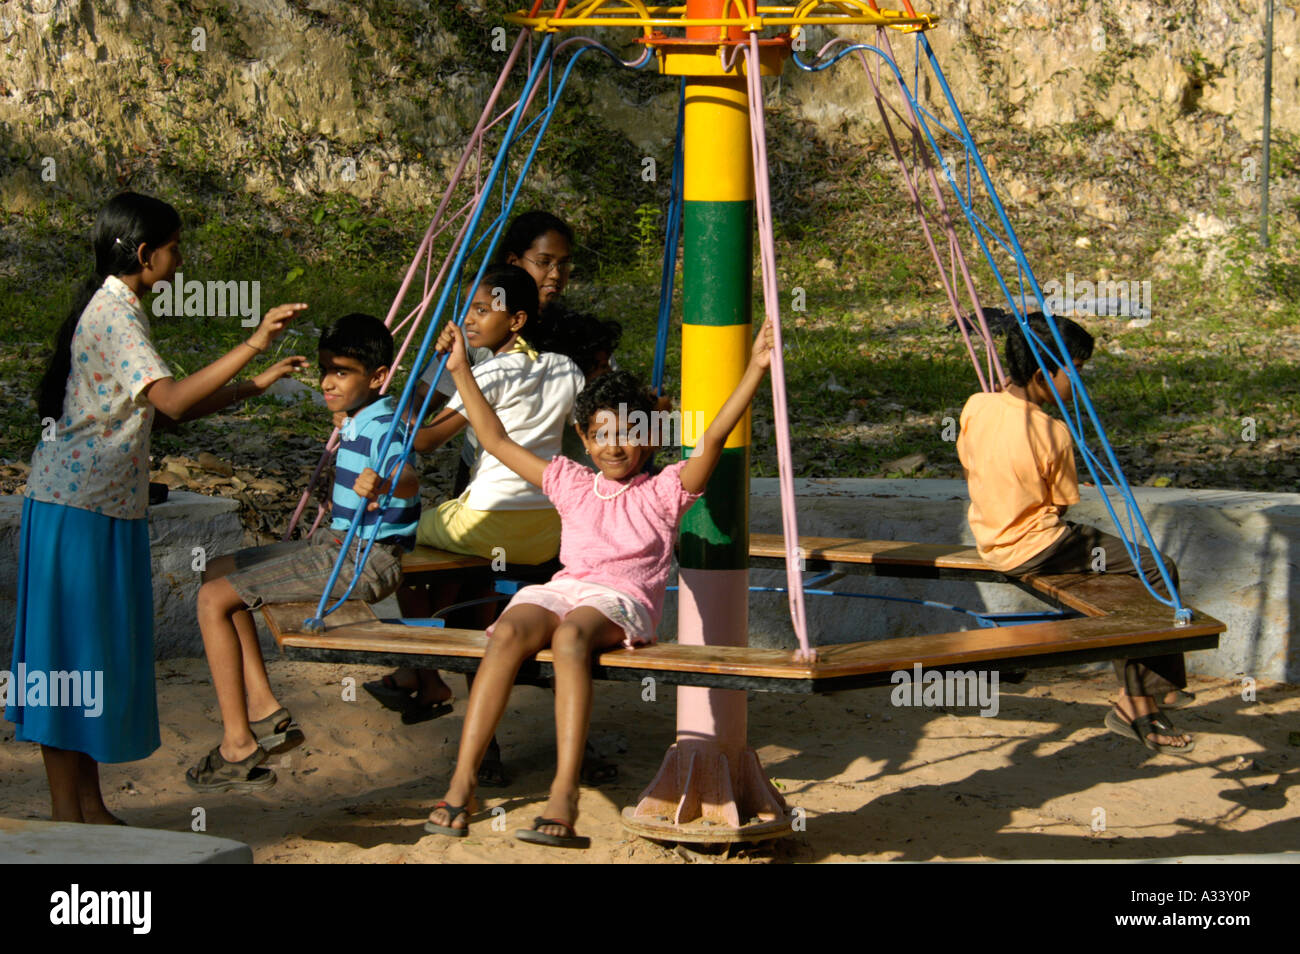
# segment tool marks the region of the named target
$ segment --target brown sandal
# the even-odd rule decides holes
[[[250,722],[250,729],[259,745],[268,755],[282,753],[297,747],[305,742],[305,736],[300,727],[294,720],[288,709],[282,707],[271,715],[255,722]]]
[[[220,754],[220,744],[186,772],[186,781],[193,790],[205,793],[231,791],[249,792],[266,789],[276,784],[276,776],[271,770],[258,767],[267,759],[267,753],[260,746],[245,759],[234,763],[226,761]]]

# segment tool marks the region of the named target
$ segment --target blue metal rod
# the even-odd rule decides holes
[[[874,53],[896,74],[905,96],[916,112],[919,127],[934,152],[981,249],[1019,325],[1029,341],[1030,349],[1048,380],[1049,388],[1063,412],[1064,408],[1036,343],[1038,339],[1030,333],[1024,312],[1012,294],[983,236],[981,225],[1014,260],[1021,289],[1026,278],[1051,331],[1061,359],[1058,364],[1065,369],[1076,394],[1076,411],[1080,400],[1111,468],[1106,475],[1123,501],[1131,527],[1133,520],[1146,540],[1170,596],[1164,598],[1140,573],[1138,578],[1157,601],[1174,608],[1176,621],[1190,621],[1190,611],[1184,607],[1119,465],[1086,388],[1068,356],[1065,345],[1007,215],[935,55],[924,34],[917,34],[918,49],[923,49],[961,132],[956,135],[919,104],[890,55],[868,43],[851,45],[823,63],[808,67],[796,54],[793,58],[799,67],[811,71],[823,70],[857,49]],[[939,126],[961,141],[967,153],[968,177],[972,161],[978,171],[986,193],[1008,237],[1005,242],[973,210],[973,196],[964,196],[951,171],[942,161],[943,154],[925,118],[928,114]],[[1126,537],[1124,523],[1117,514],[1095,464],[1099,463],[1084,441],[1082,414],[1076,418],[1064,412],[1064,422],[1081,454],[1123,544],[1135,566],[1140,566],[1137,544]]]
[[[353,580],[339,600],[327,610],[330,595],[339,576],[349,548],[367,511],[364,505],[355,512],[339,554],[318,604],[316,616],[303,622],[307,632],[323,628],[323,618],[344,602],[355,587],[364,565],[364,556],[355,561]],[[483,213],[486,202],[505,163],[514,130],[518,127],[522,113],[521,108],[515,110],[487,178],[481,198],[473,212],[465,234],[472,235]],[[447,283],[442,290],[412,367],[424,368],[437,323],[449,295],[451,284]],[[385,454],[393,434],[408,406],[418,380],[418,374],[411,374],[403,389],[394,418],[381,444],[378,455],[381,460]],[[543,38],[520,100],[521,106],[528,93],[536,84],[551,38],[549,34]],[[419,420],[423,417],[446,363],[445,355],[429,388]],[[463,242],[458,250],[449,274],[460,274],[468,249]],[[377,511],[381,517],[376,522],[372,545],[382,523],[383,506]]]
[[[546,106],[528,127],[541,120],[541,125],[500,214],[489,227],[490,242],[471,289],[477,288],[549,124],[555,109],[580,56],[594,48],[620,63],[621,59],[603,45],[592,43],[580,48],[571,56],[558,85],[552,85]],[[324,616],[341,606],[354,590],[383,520],[376,521],[375,531],[356,561],[353,578],[343,594],[334,605],[327,608],[330,593],[339,576],[347,551],[365,513],[364,508],[355,515],[317,609],[318,616],[303,622],[309,631],[321,628]],[[400,398],[395,415],[380,445],[379,456],[384,456],[410,402],[416,383],[427,365],[429,346],[439,318],[446,304],[450,287],[450,282],[441,293],[413,366],[418,371],[410,376]],[[473,235],[490,196],[500,178],[504,197],[506,158],[514,141],[522,113],[520,108],[512,116],[496,158],[486,180],[481,200],[474,210],[466,235]],[[549,34],[542,42],[520,99],[521,104],[536,84],[550,39]],[[445,354],[440,360],[432,382],[425,395],[417,420],[423,420],[446,364]],[[451,267],[451,273],[459,275],[470,250],[463,242]],[[402,464],[411,456],[416,428],[410,428],[402,445]],[[472,295],[467,293],[463,309],[455,319],[458,326],[464,322]],[[377,512],[382,514],[392,496],[392,488],[380,498]],[[483,240],[481,236],[472,248],[477,249]],[[554,84],[553,70],[548,83]]]
[[[680,86],[675,149],[670,190],[671,194],[666,227],[656,342],[652,381],[655,392],[661,396],[666,369],[666,357],[671,317],[672,297],[675,280],[675,269],[682,215],[684,166],[684,114],[686,79],[683,75]]]

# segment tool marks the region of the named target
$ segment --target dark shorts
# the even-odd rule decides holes
[[[1105,573],[1144,577],[1158,592],[1166,592],[1150,550],[1144,547],[1138,547],[1139,565],[1135,565],[1120,538],[1090,526],[1066,521],[1067,533],[1046,549],[1022,565],[1006,571],[1006,575],[1016,577],[1098,572],[1098,557],[1104,560]],[[1120,683],[1130,695],[1163,697],[1175,689],[1184,689],[1187,684],[1184,658],[1181,653],[1136,659],[1119,659],[1114,662],[1114,668]],[[1179,582],[1177,566],[1165,555],[1163,561],[1176,588]]]
[[[1047,548],[1024,563],[1006,572],[1009,576],[1044,575],[1102,572],[1142,576],[1162,593],[1166,592],[1150,550],[1144,547],[1138,547],[1140,567],[1135,565],[1120,538],[1091,526],[1065,521],[1067,532]],[[1165,566],[1176,587],[1179,581],[1177,567],[1169,557],[1163,554]]]
[[[250,608],[257,608],[263,603],[314,602],[319,600],[338,557],[342,537],[326,528],[319,528],[310,540],[290,541],[241,550],[233,555],[235,568],[225,577]],[[383,599],[396,591],[401,582],[401,557],[403,550],[399,545],[376,542],[365,562],[361,576],[349,597],[373,603]],[[331,593],[331,599],[341,598],[354,576],[355,539]]]

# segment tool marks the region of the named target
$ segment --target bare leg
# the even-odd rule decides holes
[[[624,638],[623,629],[592,607],[581,606],[569,613],[555,631],[551,646],[554,659],[557,766],[544,816],[565,821],[572,825],[577,816],[579,778],[590,719],[592,692],[591,662],[593,654],[621,643]],[[542,833],[562,836],[568,833],[558,826],[543,825],[540,829]]]
[[[240,600],[240,608],[230,614],[232,623],[238,635],[243,666],[243,674],[248,720],[255,721],[266,718],[278,710],[280,705],[271,688],[262,655],[254,618]],[[226,555],[215,559],[208,564],[203,576],[204,584],[222,579],[235,569],[234,557]]]
[[[99,763],[85,753],[77,753],[79,757],[78,772],[78,793],[83,819],[86,823],[120,825],[124,823],[110,812],[103,801],[100,784]]]
[[[51,796],[51,820],[58,822],[70,822],[81,823],[85,821],[82,810],[80,796],[80,760],[83,753],[57,748],[42,744],[41,749]]]
[[[551,643],[551,636],[559,622],[555,614],[538,606],[523,604],[507,610],[496,626],[474,682],[467,706],[455,770],[444,800],[453,805],[471,805],[476,787],[478,768],[503,713],[520,664]],[[453,824],[446,809],[437,808],[428,817],[436,824],[445,826]]]
[[[221,755],[228,762],[239,762],[253,753],[258,746],[249,726],[248,706],[245,694],[243,646],[233,618],[236,612],[245,610],[243,599],[225,578],[205,582],[200,588],[198,596],[198,620],[224,726]],[[260,646],[252,647],[260,657]]]
[[[404,615],[420,618],[430,617],[436,608],[449,605],[457,599],[461,583],[453,581],[435,583],[419,587],[401,587],[397,593],[399,606]],[[437,670],[400,667],[388,675],[393,683],[401,688],[413,691],[418,690],[417,702],[423,706],[442,703],[451,699],[454,695]]]

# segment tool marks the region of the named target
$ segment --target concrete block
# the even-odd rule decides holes
[[[238,502],[225,498],[173,491],[167,502],[149,508],[151,550],[154,596],[155,644],[158,657],[203,655],[203,650],[195,619],[195,602],[201,575],[194,568],[196,547],[201,547],[207,560],[238,550],[243,544],[243,532],[238,516]],[[12,649],[16,604],[16,578],[22,497],[0,495],[0,652],[1,668],[7,668]]]
[[[252,849],[240,842],[201,834],[109,825],[95,825],[0,818],[0,864],[253,864]]]

